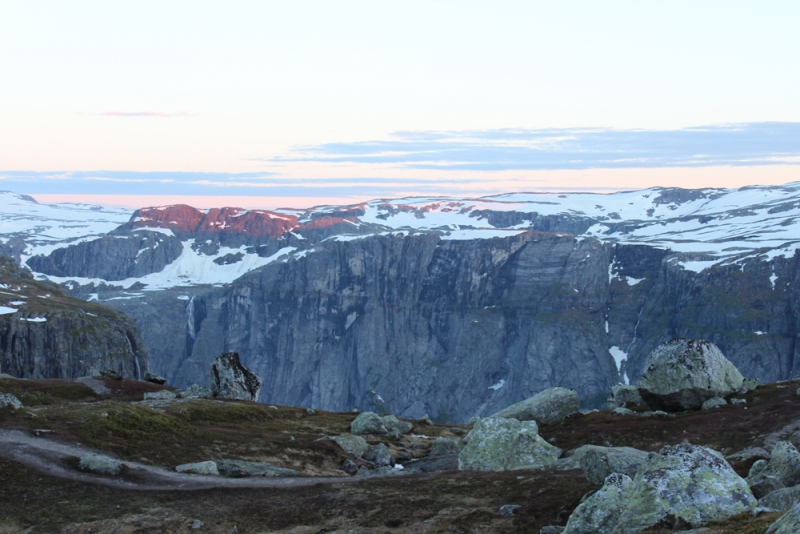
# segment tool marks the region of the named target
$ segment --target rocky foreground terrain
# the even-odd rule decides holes
[[[0,378],[0,532],[356,532],[533,532],[573,534],[595,532],[679,532],[785,534],[796,531],[800,518],[800,420],[800,379],[762,385],[743,377],[713,344],[699,340],[674,340],[655,350],[637,387],[618,385],[609,401],[609,409],[580,413],[577,392],[557,387],[464,426],[371,413],[343,413],[255,403],[262,380],[241,369],[237,356],[227,354],[215,359],[211,389],[196,385],[184,390],[137,380],[101,378],[35,380]]]

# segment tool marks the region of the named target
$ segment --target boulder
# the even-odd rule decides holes
[[[608,476],[604,482],[602,488],[583,501],[571,514],[562,534],[611,534],[617,526],[619,518],[634,490],[634,483],[629,476],[619,473],[615,473]]]
[[[771,454],[761,447],[749,447],[735,453],[726,456],[726,460],[745,461],[752,459],[752,458],[769,459]]]
[[[387,446],[381,443],[370,447],[363,455],[364,459],[374,464],[378,467],[389,466],[393,465],[394,461]]]
[[[800,532],[800,503],[796,504],[787,512],[772,524],[764,534],[795,534]]]
[[[202,386],[195,384],[190,385],[186,390],[182,390],[177,393],[178,398],[193,399],[205,399],[213,397],[213,393],[211,389],[204,386]]]
[[[345,459],[341,464],[339,468],[340,470],[349,475],[352,476],[356,475],[358,471],[358,467],[356,463],[349,459]]]
[[[456,454],[460,453],[464,445],[463,441],[461,439],[457,438],[437,437],[430,449],[429,456],[441,456],[451,454]]]
[[[700,408],[705,401],[714,397],[724,397],[737,392],[742,386],[744,379],[738,370],[713,343],[703,340],[674,339],[660,345],[650,353],[645,364],[645,371],[637,386],[642,397],[651,409],[672,412]]]
[[[602,486],[607,477],[613,473],[624,473],[633,479],[639,467],[648,459],[648,453],[629,447],[606,447],[591,445],[585,445],[576,450],[572,457],[578,456],[579,465],[584,471],[588,480],[596,486]]]
[[[538,435],[538,427],[535,421],[522,421],[512,418],[479,418],[466,438],[467,443],[459,455],[458,467],[462,470],[481,470],[498,471],[531,468],[547,469],[555,467],[561,450],[548,443]]]
[[[122,471],[124,464],[120,461],[104,455],[92,453],[87,453],[79,457],[78,467],[82,470],[98,474],[109,475],[119,475]]]
[[[364,412],[360,414],[352,421],[350,426],[352,435],[384,435],[388,433],[382,418],[373,412]]]
[[[253,462],[238,460],[229,460],[219,460],[215,462],[219,474],[225,477],[232,478],[255,477],[255,476],[270,477],[299,476],[299,473],[293,469],[277,467],[265,462]]]
[[[100,376],[111,379],[116,380],[122,380],[123,376],[119,373],[118,372],[111,369],[104,369],[100,371]]]
[[[191,463],[183,464],[176,466],[175,471],[181,473],[204,475],[219,475],[219,473],[216,462],[212,461],[205,461],[203,462]]]
[[[704,401],[701,407],[702,410],[707,410],[727,405],[728,403],[724,398],[718,397],[713,397],[705,401]]]
[[[353,435],[347,436],[332,436],[327,438],[337,443],[346,453],[360,458],[369,448],[368,443],[362,437]]]
[[[612,392],[607,401],[607,405],[608,409],[612,410],[616,408],[626,408],[630,406],[644,406],[645,404],[636,386],[626,385],[614,385],[612,388]]]
[[[167,389],[155,392],[144,392],[144,401],[150,400],[167,401],[176,399],[176,394],[173,392]]]
[[[413,428],[413,424],[408,422],[400,421],[396,416],[392,415],[388,415],[381,418],[386,429],[389,433],[393,433],[400,435],[407,434]]]
[[[219,398],[257,401],[262,384],[262,380],[254,373],[240,363],[238,352],[227,352],[213,359],[211,365],[211,380],[213,395]]]
[[[563,419],[579,411],[580,405],[580,400],[576,391],[564,388],[554,387],[543,391],[529,398],[502,410],[490,417],[497,418],[511,418],[523,421],[535,421],[541,425],[549,424]]]
[[[759,507],[763,507],[778,510],[787,510],[796,504],[800,502],[800,485],[797,486],[781,488],[771,492],[759,499],[758,503]]]
[[[148,370],[144,375],[144,380],[151,383],[162,385],[166,383],[166,378],[155,374]]]
[[[507,504],[502,506],[498,511],[499,516],[508,517],[514,516],[516,510],[521,508],[521,505],[511,504]]]
[[[792,443],[788,441],[780,441],[774,447],[769,461],[761,460],[755,462],[751,468],[747,481],[754,495],[760,498],[776,490],[786,487],[790,487],[800,484],[800,454]]]
[[[14,410],[21,409],[24,407],[20,400],[12,394],[0,393],[0,409],[6,408],[10,408]]]

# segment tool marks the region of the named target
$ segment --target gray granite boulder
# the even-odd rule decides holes
[[[218,472],[221,476],[232,478],[254,477],[258,476],[271,477],[299,476],[299,473],[293,469],[277,467],[265,462],[253,462],[238,460],[230,460],[226,459],[215,461]]]
[[[0,409],[6,408],[10,408],[14,410],[21,409],[24,407],[20,400],[12,394],[0,393]]]
[[[759,507],[763,507],[778,510],[787,510],[793,507],[795,504],[800,503],[800,484],[792,487],[784,487],[771,492],[759,499],[758,503]]]
[[[386,429],[388,433],[393,433],[400,435],[407,434],[413,428],[413,424],[405,421],[400,421],[396,416],[392,415],[388,415],[381,418]]]
[[[522,421],[535,421],[541,425],[549,424],[563,419],[579,411],[580,401],[577,391],[565,388],[555,387],[543,391],[527,399],[503,409],[491,416],[497,418],[512,418]]]
[[[335,442],[347,453],[360,458],[369,448],[369,446],[365,439],[359,436],[349,435],[342,436],[332,436],[327,438]]]
[[[212,461],[205,461],[203,462],[191,463],[183,464],[176,466],[175,471],[181,473],[204,475],[219,475],[219,473],[216,462]]]
[[[211,365],[211,387],[214,396],[218,398],[257,401],[262,384],[262,380],[248,368],[241,364],[238,352],[227,352],[213,359]]]
[[[630,406],[646,406],[636,386],[628,385],[614,385],[612,388],[612,392],[607,401],[607,405],[608,409],[612,410],[616,408],[626,408]]]
[[[602,488],[583,501],[571,514],[563,534],[610,534],[615,531],[621,514],[634,493],[635,485],[633,481],[629,476],[619,473],[615,473],[608,476],[605,480]]]
[[[800,503],[798,503],[771,525],[764,534],[797,534],[800,530]]]
[[[776,490],[786,487],[790,487],[800,484],[800,454],[790,441],[780,441],[774,447],[769,461],[761,460],[755,462],[751,468],[747,481],[755,497],[760,498]]]
[[[379,467],[394,465],[393,459],[388,448],[385,444],[381,443],[370,447],[363,455],[363,458]]]
[[[352,421],[350,426],[352,435],[384,435],[388,433],[387,429],[382,418],[373,412],[364,412],[360,414]]]
[[[120,461],[104,455],[92,453],[87,453],[79,457],[79,461],[78,466],[81,470],[98,474],[109,475],[119,475],[122,471],[124,464]]]
[[[644,400],[652,409],[672,412],[700,408],[705,401],[714,397],[725,397],[737,392],[742,386],[744,379],[738,370],[713,343],[703,340],[674,339],[660,345],[650,353],[645,364],[644,374],[637,384],[639,392]]]
[[[591,445],[586,445],[576,450],[573,456],[578,456],[580,466],[584,471],[588,480],[597,487],[603,485],[607,477],[613,473],[622,473],[634,478],[638,469],[648,458],[649,453],[628,447],[606,447]]]
[[[538,435],[538,427],[535,421],[522,421],[512,418],[479,418],[465,439],[467,442],[459,455],[458,467],[462,470],[479,470],[498,471],[530,468],[547,469],[554,468],[561,450],[547,442]]]

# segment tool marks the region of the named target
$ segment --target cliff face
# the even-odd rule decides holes
[[[18,268],[10,258],[0,257],[0,362],[0,371],[20,378],[62,378],[92,375],[103,369],[110,368],[127,377],[139,379],[148,368],[147,352],[138,330],[133,320],[114,309],[65,295],[54,284],[36,281],[26,272]]]

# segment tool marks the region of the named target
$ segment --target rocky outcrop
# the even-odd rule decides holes
[[[538,435],[538,428],[535,421],[520,421],[516,419],[496,418],[479,418],[465,439],[467,443],[461,451],[459,456],[458,465],[460,470],[475,470],[498,471],[532,468],[547,469],[555,467],[556,461],[560,455],[561,450],[548,443]]]
[[[757,504],[745,481],[735,473],[720,454],[710,449],[688,444],[681,444],[663,449],[657,454],[653,453],[637,472],[633,479],[623,474],[616,473],[609,476],[600,490],[586,499],[573,513],[564,532],[568,534],[608,533],[631,534],[655,525],[674,529],[699,527],[711,521],[721,520],[737,514],[753,510]]]
[[[576,391],[569,389],[557,387],[545,390],[530,398],[508,407],[496,413],[491,417],[512,418],[523,421],[535,420],[539,425],[544,425],[559,421],[579,411],[580,405],[580,400]]]
[[[754,463],[747,478],[748,483],[754,495],[760,498],[776,490],[800,484],[800,454],[792,443],[788,441],[779,441],[772,450],[770,461],[760,460]]]
[[[738,370],[713,343],[703,340],[674,339],[659,346],[648,356],[645,372],[637,384],[639,392],[646,403],[654,410],[677,411],[701,408],[705,401],[714,397],[724,397],[737,392],[742,386],[744,379]]]
[[[263,381],[254,373],[240,363],[238,352],[227,352],[215,358],[211,365],[211,379],[213,395],[219,398],[256,401]]]
[[[148,354],[134,320],[115,309],[92,302],[87,302],[64,294],[61,289],[53,284],[34,280],[28,272],[16,266],[10,258],[0,257],[0,285],[4,288],[0,294],[0,304],[7,313],[0,314],[0,371],[21,378],[71,378],[96,375],[103,369],[110,369],[124,377],[138,379],[149,369]]]

